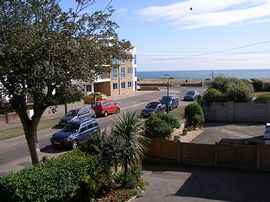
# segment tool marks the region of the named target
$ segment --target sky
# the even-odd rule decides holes
[[[108,4],[115,9],[112,19],[120,26],[117,30],[119,38],[129,40],[137,50],[137,65],[138,71],[202,70],[239,69],[270,69],[270,0],[97,0],[94,5],[86,9],[86,12],[90,13],[96,10],[103,10]],[[62,0],[63,7],[67,8],[74,6],[68,0]]]

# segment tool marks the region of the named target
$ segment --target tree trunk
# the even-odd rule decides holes
[[[38,143],[37,134],[37,124],[31,124],[31,125],[26,128],[28,129],[25,129],[25,136],[27,141],[28,147],[30,154],[32,162],[33,166],[34,165],[39,163],[40,155],[40,148]]]

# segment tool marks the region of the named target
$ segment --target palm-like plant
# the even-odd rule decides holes
[[[121,138],[123,141],[123,147],[122,154],[119,160],[120,165],[123,167],[124,171],[124,175],[126,178],[128,170],[133,168],[137,166],[141,161],[141,160],[144,156],[147,150],[147,147],[149,140],[148,138],[144,136],[144,130],[143,125],[141,121],[135,112],[126,112],[121,115],[118,115],[116,121],[115,119],[114,124],[112,128],[112,135]]]

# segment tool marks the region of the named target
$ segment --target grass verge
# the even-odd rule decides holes
[[[172,110],[173,111],[169,111],[169,114],[171,114],[175,116],[181,124],[182,120],[183,122],[184,116],[185,106],[181,106],[177,108]]]
[[[24,135],[23,127],[22,126],[18,126],[16,127],[3,130],[0,131],[0,141],[3,140],[9,139],[15,137]],[[41,120],[38,127],[38,131],[41,130],[54,127],[58,122],[59,120],[59,118],[53,118],[55,119]]]

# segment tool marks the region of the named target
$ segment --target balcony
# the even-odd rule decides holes
[[[97,75],[95,81],[94,80],[95,83],[106,82],[110,81],[110,74],[108,73],[104,73],[100,75]]]

